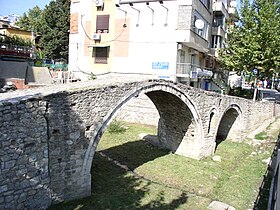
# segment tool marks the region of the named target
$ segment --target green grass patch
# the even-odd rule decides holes
[[[215,154],[221,156],[221,162],[215,162],[209,157],[202,160],[195,160],[171,153],[168,150],[156,148],[138,137],[139,133],[156,134],[156,129],[148,126],[128,124],[125,132],[110,133],[107,129],[100,142],[92,164],[92,194],[90,197],[70,202],[65,202],[51,207],[48,209],[66,209],[70,210],[87,209],[110,209],[114,210],[119,209],[126,210],[141,209],[168,210],[172,209],[193,210],[205,210],[212,200],[218,200],[229,204],[233,206],[238,210],[242,210],[252,208],[252,204],[255,200],[257,196],[259,187],[261,183],[267,167],[262,162],[262,160],[268,158],[271,154],[263,152],[259,153],[257,148],[245,143],[236,143],[228,141],[223,141],[218,147]],[[124,170],[105,157],[101,156],[99,151],[131,169],[134,173]],[[266,150],[272,152],[273,144],[266,146]],[[256,155],[251,155],[254,150]]]
[[[113,121],[109,124],[108,129],[107,129],[109,133],[122,133],[126,131],[126,127],[123,121],[115,119],[113,119]]]
[[[259,140],[263,140],[267,139],[267,133],[264,131],[261,132],[255,135],[255,139]]]

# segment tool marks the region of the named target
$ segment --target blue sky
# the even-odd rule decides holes
[[[44,9],[45,5],[48,5],[51,0],[0,0],[0,16],[2,16],[12,14],[20,15],[21,16],[25,12],[27,13],[29,9],[31,9],[37,5],[42,9]]]

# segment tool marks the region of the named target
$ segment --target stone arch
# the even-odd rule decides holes
[[[217,123],[215,123],[217,120],[217,109],[216,107],[212,107],[208,113],[208,124],[207,131],[207,135],[211,135],[212,132],[212,135],[215,129],[215,124]]]
[[[228,138],[232,139],[233,140],[239,140],[241,133],[242,117],[243,119],[242,112],[242,111],[239,105],[235,104],[232,104],[226,108],[222,114],[219,121],[216,132],[216,136],[215,141],[216,145],[215,148],[223,141]]]
[[[84,186],[91,186],[91,175],[90,173],[93,157],[98,144],[105,130],[123,105],[133,98],[138,96],[141,93],[145,93],[153,102],[158,110],[161,117],[159,121],[159,126],[158,134],[160,138],[159,142],[160,146],[166,147],[172,151],[182,155],[192,157],[198,159],[202,157],[201,150],[203,143],[203,134],[202,123],[199,115],[197,109],[194,104],[186,94],[175,86],[162,83],[156,83],[143,86],[131,91],[113,108],[112,108],[104,118],[103,122],[98,125],[98,127],[92,128],[90,135],[90,140],[83,163],[82,172],[82,176],[84,179]],[[166,113],[169,109],[164,105],[167,103],[162,103],[165,97],[171,100],[176,100],[170,104],[175,105],[178,103],[177,107],[183,108],[182,112],[186,115],[186,119],[182,119],[182,122],[177,124],[183,125],[183,127],[176,127],[174,132],[171,131],[172,127],[167,128],[172,125],[167,125],[166,121],[167,119]],[[177,138],[181,138],[181,143],[175,138],[169,139],[174,133]],[[176,122],[175,118],[173,117],[171,122]],[[179,113],[171,114],[174,116]],[[168,128],[168,132],[164,131]],[[182,113],[180,116],[183,118]]]

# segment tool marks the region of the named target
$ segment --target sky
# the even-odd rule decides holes
[[[31,9],[37,5],[38,6],[42,9],[44,9],[45,5],[48,5],[51,0],[0,0],[0,16],[2,16],[14,14],[21,16],[22,16],[25,11],[27,13],[29,9]]]
[[[0,0],[0,16],[2,16],[14,14],[21,16],[22,16],[25,11],[27,13],[29,9],[31,9],[37,5],[38,6],[42,9],[44,9],[45,5],[48,5],[51,0]],[[237,0],[238,4],[240,3],[240,0]]]

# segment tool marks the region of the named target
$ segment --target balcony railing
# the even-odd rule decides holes
[[[213,73],[210,68],[197,65],[189,63],[177,63],[176,72],[177,77],[181,77],[198,78],[211,78],[213,75]]]
[[[185,77],[190,77],[190,74],[193,67],[192,66],[190,63],[177,63],[176,68],[176,74],[178,75],[180,75],[184,76],[185,74]]]
[[[0,57],[3,59],[19,59],[23,60],[31,58],[32,49],[33,48],[24,46],[12,45],[8,44],[0,43]]]

